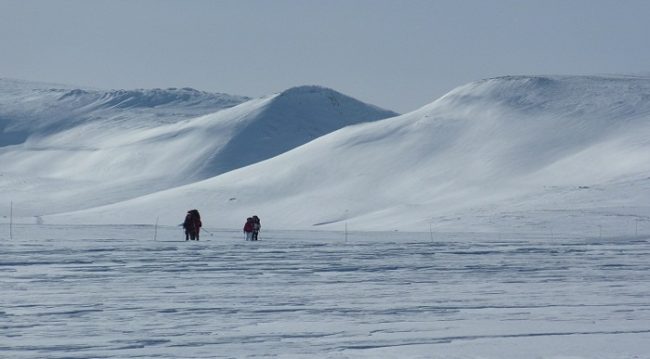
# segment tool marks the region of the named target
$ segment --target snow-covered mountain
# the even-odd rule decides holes
[[[55,87],[4,79],[0,84],[0,190],[0,201],[16,201],[20,212],[36,215],[81,209],[112,203],[207,178],[269,158],[347,125],[394,116],[393,112],[362,103],[332,90],[318,87],[297,87],[275,95],[257,99],[202,92],[190,89],[98,91]]]
[[[225,111],[205,120],[213,124],[221,122],[226,123],[229,129],[218,128],[219,135],[229,134],[218,151],[211,150],[212,155],[201,164],[198,178],[206,178],[255,163],[281,154],[331,132],[347,126],[396,116],[396,113],[363,103],[333,90],[316,86],[303,86],[290,89],[278,94],[245,104],[229,112]],[[216,118],[228,118],[228,120],[216,121]]]
[[[344,128],[274,158],[199,182],[100,208],[47,218],[54,222],[77,221],[93,223],[151,223],[157,215],[163,223],[177,224],[187,208],[200,208],[207,224],[216,227],[237,227],[249,214],[258,214],[268,226],[275,228],[306,228],[343,229],[343,222],[355,229],[393,230],[536,231],[595,231],[595,226],[622,230],[650,217],[650,90],[650,79],[635,77],[504,77],[475,82],[456,89],[434,102],[414,112],[380,121]]]

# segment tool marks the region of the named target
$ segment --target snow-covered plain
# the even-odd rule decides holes
[[[210,229],[199,242],[185,242],[178,227],[126,226],[68,226],[20,225],[13,228],[13,240],[9,240],[7,226],[0,226],[0,358],[231,358],[260,357],[297,358],[485,358],[601,359],[650,357],[650,236],[624,237],[553,237],[518,234],[363,232],[263,231],[260,242],[245,242],[239,232]]]

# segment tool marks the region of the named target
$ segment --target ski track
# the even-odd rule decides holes
[[[647,358],[650,352],[650,238],[546,238],[522,235],[504,239],[481,234],[379,233],[299,232],[265,231],[259,242],[245,242],[237,232],[212,230],[198,242],[185,242],[178,228],[160,227],[155,242],[151,226],[22,226],[14,228],[14,240],[0,236],[0,358],[169,358],[314,357],[340,358],[365,357],[515,358],[522,357]]]

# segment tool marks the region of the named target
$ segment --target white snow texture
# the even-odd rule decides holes
[[[355,358],[516,359],[646,359],[650,350],[650,284],[648,260],[650,238],[578,238],[525,235],[445,234],[390,232],[344,233],[329,231],[263,231],[259,242],[246,242],[239,231],[208,230],[199,241],[185,242],[179,228],[140,226],[88,226],[16,225],[14,241],[3,241],[0,257],[0,357],[16,359],[40,358]]]

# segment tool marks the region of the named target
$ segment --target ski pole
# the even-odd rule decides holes
[[[213,233],[204,229],[202,226],[201,229],[209,234],[211,235],[209,236],[213,236]]]

